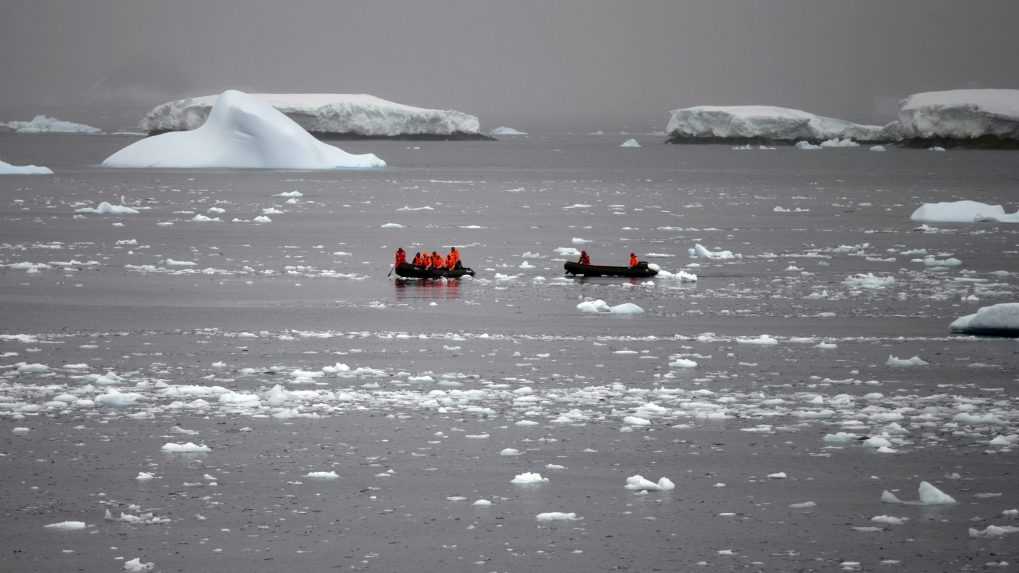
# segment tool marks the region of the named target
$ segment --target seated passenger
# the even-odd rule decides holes
[[[401,265],[406,263],[406,253],[402,247],[396,251],[395,258],[395,266],[399,267]]]
[[[459,252],[454,245],[453,247],[451,247],[449,255],[447,257],[447,267],[450,271],[460,266],[460,257]]]
[[[432,268],[437,270],[441,269],[445,266],[443,257],[434,250],[431,257],[431,264]]]
[[[630,255],[629,264],[630,268],[633,268],[638,266],[640,262],[638,258],[635,254],[636,253],[631,252]]]
[[[579,258],[578,263],[582,265],[589,265],[591,264],[590,259],[587,253],[586,254],[586,250],[582,250]]]

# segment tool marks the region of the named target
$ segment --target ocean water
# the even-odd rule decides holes
[[[1019,227],[994,224],[919,226],[908,215],[923,202],[972,199],[1014,208],[1019,169],[1014,152],[834,149],[813,152],[663,144],[659,136],[636,136],[643,148],[618,148],[629,136],[541,135],[490,142],[337,141],[349,152],[376,152],[391,165],[383,170],[338,172],[114,170],[97,167],[105,156],[134,140],[129,136],[0,136],[0,159],[48,165],[56,176],[0,178],[0,461],[3,472],[0,529],[11,570],[117,570],[136,556],[162,570],[364,569],[381,571],[832,570],[955,570],[1016,561],[1016,447],[1019,443],[1019,348],[1014,340],[950,336],[949,322],[984,305],[1017,300]],[[478,276],[457,283],[403,282],[388,276],[394,249],[443,251],[455,244]],[[695,273],[698,281],[564,278],[568,248],[587,249],[595,263],[624,264],[631,251],[669,271]],[[928,480],[958,502],[940,506],[881,503],[883,490],[916,501],[919,482]],[[639,305],[640,315],[584,314],[576,304],[591,299]],[[639,493],[623,487],[634,474],[673,480],[675,490]],[[131,206],[138,214],[102,215],[76,212],[104,201]],[[165,454],[165,443],[208,445],[208,453]],[[731,259],[691,258],[694,245],[735,254]],[[526,471],[548,479],[526,487],[509,482]],[[84,530],[61,531],[43,526],[68,520],[85,522]],[[546,512],[574,513],[575,519],[538,520]],[[902,367],[892,356],[927,363]],[[337,480],[307,476],[335,470]]]

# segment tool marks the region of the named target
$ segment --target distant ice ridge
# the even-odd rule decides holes
[[[219,96],[206,122],[192,131],[162,134],[137,141],[107,158],[102,165],[107,167],[158,168],[243,168],[310,169],[364,168],[385,167],[385,162],[373,154],[354,155],[319,141],[291,119],[265,102],[240,91],[228,90]]]
[[[899,112],[899,124],[904,137],[925,139],[940,138],[965,140],[986,137],[1014,140],[1019,140],[1019,90],[1009,89],[960,89],[954,90],[916,93],[903,100]]]
[[[49,175],[53,174],[53,171],[47,167],[32,165],[13,165],[0,160],[0,175]]]
[[[20,134],[70,133],[83,134],[96,134],[101,133],[101,130],[95,127],[83,124],[58,119],[44,115],[36,115],[31,121],[11,121],[0,124],[7,127]]]
[[[792,142],[802,140],[817,142],[834,140],[873,141],[886,141],[895,139],[888,126],[864,125],[817,115],[800,110],[782,107],[749,105],[751,106],[698,106],[672,110],[666,130],[672,141],[707,139],[756,139]]]
[[[928,223],[963,223],[986,222],[1019,223],[1019,210],[1015,213],[1006,213],[1002,205],[990,205],[985,203],[969,200],[950,202],[925,203],[914,211],[910,217],[912,221]]]
[[[950,330],[955,333],[979,335],[992,335],[1019,336],[1019,303],[1002,303],[980,308],[976,313],[966,315],[957,319],[951,323]]]
[[[401,104],[366,94],[263,94],[250,96],[273,107],[312,133],[370,137],[479,135],[480,123],[476,116],[453,110],[428,109]],[[194,130],[204,123],[219,96],[210,95],[173,101],[159,105],[146,114],[139,124],[140,128],[150,133]]]
[[[529,133],[511,127],[505,126],[501,126],[494,129],[489,133],[494,136],[525,136]]]

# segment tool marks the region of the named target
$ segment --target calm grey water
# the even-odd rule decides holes
[[[597,570],[954,570],[1015,569],[1017,535],[987,526],[1019,526],[1015,462],[1019,420],[1016,341],[948,336],[949,322],[986,304],[1015,301],[1019,280],[1017,228],[986,224],[919,229],[908,217],[921,203],[965,198],[1015,207],[1019,165],[1014,152],[839,149],[814,152],[664,145],[657,136],[637,136],[644,148],[620,149],[624,136],[548,135],[489,142],[338,142],[350,152],[377,152],[391,167],[379,171],[313,172],[107,170],[96,165],[134,138],[122,136],[0,136],[0,159],[50,166],[56,176],[0,178],[0,462],[0,531],[8,570],[117,570],[136,556],[162,570],[588,571]],[[698,282],[564,279],[559,248],[587,248],[595,262],[623,265],[630,250],[670,271],[695,272]],[[395,247],[428,251],[456,244],[478,277],[458,283],[401,283],[386,277]],[[955,505],[925,506],[881,503],[883,489],[910,502],[923,479],[956,498]],[[642,315],[593,315],[576,309],[584,298],[639,305]],[[675,490],[638,494],[623,487],[636,474],[675,481]],[[132,206],[140,213],[120,216],[75,213],[104,201]],[[693,259],[687,250],[697,244],[739,255],[727,260]],[[164,454],[164,443],[207,444],[206,454]],[[43,526],[67,520],[86,522],[85,530],[59,531]],[[549,480],[529,487],[509,483],[527,471]],[[893,366],[888,357],[921,357],[928,365]],[[543,512],[575,513],[575,520],[538,521]],[[316,471],[336,471],[334,481],[307,477]],[[268,209],[269,223],[251,222]]]

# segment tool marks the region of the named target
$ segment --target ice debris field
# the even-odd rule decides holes
[[[625,151],[612,136],[597,159],[608,167],[584,179],[556,164],[502,172],[431,168],[432,151],[387,141],[378,151],[403,170],[240,172],[82,169],[12,182],[2,195],[0,250],[0,465],[7,479],[5,537],[26,550],[13,563],[29,571],[38,557],[53,571],[88,556],[123,571],[245,567],[264,572],[284,567],[405,569],[410,558],[424,570],[722,570],[1006,568],[1016,561],[1019,495],[1013,475],[1019,440],[1016,340],[968,334],[1010,334],[1016,321],[1018,229],[1001,217],[959,215],[958,200],[1016,210],[1007,191],[980,157],[933,153],[779,154],[763,169],[750,154],[694,149],[696,169],[666,171],[638,162],[662,160],[651,146]],[[395,247],[424,252],[455,244],[479,274],[471,281],[427,283],[393,281],[385,276]],[[567,279],[561,267],[582,249],[604,264],[623,264],[630,249],[662,271],[651,280]],[[923,182],[891,188],[872,172],[890,160]],[[566,164],[593,152],[556,143]],[[914,220],[916,210],[941,203],[945,211]]]

